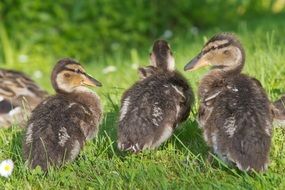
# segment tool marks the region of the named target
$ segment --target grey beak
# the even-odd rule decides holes
[[[184,70],[185,71],[187,71],[193,69],[198,62],[202,55],[202,53],[200,53],[189,62],[185,65]]]
[[[101,87],[102,85],[103,84],[89,75],[86,75],[88,79],[89,79],[91,83],[95,84],[97,87]]]

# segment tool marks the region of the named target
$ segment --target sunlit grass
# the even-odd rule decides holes
[[[15,171],[9,179],[0,178],[0,189],[89,189],[137,189],[275,189],[285,189],[284,173],[285,169],[284,128],[275,128],[271,152],[269,170],[265,173],[250,175],[224,165],[221,161],[217,160],[211,165],[207,162],[207,153],[208,149],[204,142],[200,131],[195,120],[197,112],[197,101],[187,122],[181,125],[170,140],[165,143],[157,150],[132,155],[119,152],[116,146],[116,132],[118,111],[121,93],[137,80],[137,71],[132,68],[132,64],[148,65],[148,48],[139,49],[130,49],[129,54],[123,55],[119,53],[108,57],[95,59],[85,64],[86,70],[103,83],[103,87],[95,89],[101,98],[104,106],[104,118],[100,127],[99,137],[87,143],[77,160],[59,169],[51,170],[48,174],[44,174],[39,170],[29,171],[22,160],[21,149],[22,129],[17,126],[7,129],[0,129],[0,160],[11,158],[15,163]],[[284,35],[282,27],[275,27],[267,28],[267,22],[255,28],[242,24],[235,30],[244,45],[247,55],[244,72],[260,80],[272,100],[278,98],[285,90],[285,69],[284,64],[285,56]],[[1,65],[7,68],[19,69],[31,76],[44,88],[53,93],[49,79],[51,69],[57,59],[47,52],[45,56],[29,54],[27,62],[21,63],[18,57],[23,53],[18,50],[13,50],[13,56],[17,63]],[[184,65],[199,51],[204,43],[203,39],[209,37],[222,29],[214,29],[189,39],[176,38],[173,42],[173,48],[176,59],[177,67],[187,78],[196,92],[198,82],[205,70],[185,74],[182,70]],[[117,71],[109,73],[103,73],[103,69],[109,65],[117,66]],[[39,69],[42,73],[42,78],[36,78],[34,74]],[[84,48],[89,48],[84,46],[82,52],[78,52],[79,55],[84,53]]]

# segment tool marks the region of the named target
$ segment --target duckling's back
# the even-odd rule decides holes
[[[204,134],[208,143],[213,147],[215,152],[222,158],[235,163],[240,170],[252,170],[261,171],[266,169],[268,161],[271,139],[272,115],[270,109],[270,103],[264,90],[258,81],[245,75],[238,75],[224,78],[220,81],[209,83],[207,91],[215,93],[202,96],[202,100],[203,102],[199,112],[199,119],[205,129]],[[202,89],[200,89],[200,94],[203,94]]]
[[[118,147],[122,150],[129,150],[135,152],[148,148],[156,148],[164,141],[170,137],[177,124],[187,119],[194,99],[192,91],[183,76],[176,72],[165,72],[148,77],[137,83],[123,94],[119,121],[118,136]]]
[[[91,136],[98,131],[98,121],[97,121],[88,106],[77,101],[75,101],[73,97],[69,97],[59,94],[44,100],[39,106],[35,108],[29,121],[23,144],[24,158],[28,161],[28,165],[32,168],[39,166],[45,171],[49,165],[53,165],[58,166],[67,161],[74,160],[78,154],[88,136]]]
[[[9,126],[15,122],[21,125],[23,124],[26,117],[30,114],[31,110],[35,108],[47,95],[47,92],[43,91],[35,82],[24,74],[13,70],[0,69],[0,127],[5,126]]]

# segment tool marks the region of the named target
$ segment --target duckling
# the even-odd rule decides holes
[[[278,124],[285,125],[285,95],[283,95],[280,99],[276,100],[273,104],[274,119]]]
[[[33,80],[28,77],[23,73],[16,71],[12,70],[0,69],[0,127],[8,127],[15,123],[20,124],[18,125],[23,126],[32,109],[36,107],[46,96],[47,98],[47,92],[40,88]]]
[[[198,113],[198,122],[203,131],[205,141],[221,159],[229,163],[234,164],[242,171],[263,171],[267,169],[268,164],[272,133],[272,115],[270,103],[264,89],[262,87],[260,82],[256,79],[241,73],[245,62],[245,52],[239,40],[232,34],[224,33],[220,33],[211,38],[204,46],[201,52],[186,65],[184,71],[193,70],[208,65],[212,66],[211,70],[203,78],[200,82],[198,91],[200,102]]]
[[[159,40],[154,43],[152,52],[150,56],[151,65],[143,68],[139,68],[140,80],[137,82],[122,95],[119,119],[118,134],[118,148],[123,151],[139,152],[145,149],[153,149],[158,147],[171,136],[174,130],[178,124],[184,121],[188,118],[194,98],[192,90],[187,81],[179,72],[175,71],[175,64],[170,47],[166,41]]]
[[[39,104],[32,112],[31,118],[29,119],[27,129],[24,136],[23,145],[23,150],[24,158],[30,168],[34,168],[39,165],[45,172],[50,166],[59,166],[63,164],[67,161],[72,161],[76,158],[86,141],[93,138],[97,134],[99,125],[102,115],[102,110],[99,97],[94,93],[90,91],[88,87],[102,86],[100,82],[96,80],[86,73],[83,67],[76,61],[69,59],[62,59],[54,66],[51,76],[52,85],[57,94],[49,97]]]

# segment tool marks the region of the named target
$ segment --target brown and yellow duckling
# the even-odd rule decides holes
[[[227,162],[234,164],[241,170],[246,171],[262,171],[266,170],[269,162],[269,153],[271,145],[272,129],[272,113],[270,103],[264,89],[258,80],[241,73],[245,62],[245,52],[240,42],[233,34],[221,33],[211,38],[204,46],[201,52],[185,66],[184,71],[194,70],[207,65],[212,66],[211,70],[202,79],[199,86],[199,94],[200,104],[198,114],[199,125],[203,130],[204,138],[207,143],[219,157]]]
[[[14,123],[16,123],[23,127],[26,120],[32,110],[48,95],[46,91],[42,90],[33,80],[28,77],[23,73],[11,70],[0,69],[0,127],[8,127]]]
[[[153,149],[159,146],[170,137],[178,124],[184,121],[188,118],[194,98],[191,87],[188,85],[187,81],[179,72],[175,71],[175,65],[171,50],[167,42],[162,40],[159,40],[154,43],[152,52],[150,56],[151,64],[152,65],[139,69],[140,78],[141,80],[137,82],[123,94],[121,102],[118,131],[118,148],[125,151],[138,152],[147,149]]]
[[[61,59],[55,66],[52,72],[51,79],[53,87],[57,94],[49,97],[39,104],[33,111],[30,120],[29,118],[27,129],[24,136],[23,145],[23,150],[24,158],[27,162],[30,168],[34,168],[39,165],[43,170],[47,170],[49,166],[61,166],[64,162],[74,160],[78,155],[86,140],[93,138],[97,133],[102,114],[102,110],[99,97],[88,88],[89,87],[101,86],[101,83],[96,80],[86,73],[83,67],[77,62],[70,59]]]

